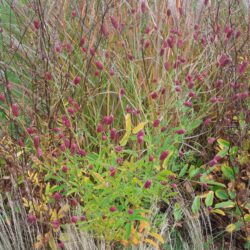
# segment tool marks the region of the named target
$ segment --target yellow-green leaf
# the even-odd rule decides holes
[[[160,234],[154,233],[150,233],[149,235],[153,236],[155,238],[161,243],[163,244],[164,242],[164,240]]]
[[[131,119],[131,115],[130,114],[126,114],[125,119],[126,131],[123,137],[120,141],[120,145],[123,146],[125,146],[126,145],[130,135],[131,135],[132,125]]]
[[[230,233],[232,233],[234,230],[235,232],[236,226],[235,224],[230,224],[226,227],[226,231]]]
[[[219,209],[213,209],[212,212],[215,213],[216,213],[220,215],[225,216],[225,212],[223,210]]]
[[[146,122],[142,122],[140,123],[134,128],[132,132],[134,133],[132,134],[136,134],[140,131],[143,130],[144,126],[148,123]]]
[[[148,238],[144,240],[147,244],[148,243],[153,246],[157,249],[160,249],[157,243],[152,240]]]
[[[213,191],[209,191],[209,192],[205,200],[205,203],[207,207],[208,207],[212,206],[214,198],[214,192]]]

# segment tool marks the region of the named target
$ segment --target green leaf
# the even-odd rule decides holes
[[[224,177],[230,180],[234,180],[235,179],[234,172],[229,166],[225,165],[224,164],[221,168],[222,171],[224,176],[226,176]]]
[[[130,222],[126,224],[125,227],[125,239],[128,240],[131,234],[131,227],[132,229],[131,224],[132,226],[131,222]]]
[[[186,164],[181,170],[179,174],[179,177],[183,177],[186,173],[188,168],[188,164]]]
[[[191,208],[193,213],[197,213],[200,209],[200,196],[196,196],[194,200]]]
[[[175,221],[177,221],[181,220],[183,216],[182,213],[181,207],[179,203],[175,203],[174,208],[173,214],[174,214]]]
[[[214,192],[213,191],[209,191],[209,192],[205,200],[205,203],[207,207],[208,207],[212,206],[214,198]]]
[[[166,169],[162,171],[157,175],[157,178],[160,180],[165,180],[167,176],[172,175],[173,175],[175,174],[171,171]]]
[[[224,200],[228,199],[228,195],[226,191],[222,189],[219,189],[215,191],[215,194],[217,198]]]
[[[210,180],[206,182],[207,184],[221,187],[226,188],[226,186],[222,183],[217,182]]]
[[[217,203],[215,206],[215,208],[231,208],[235,206],[235,202],[231,201],[227,201],[225,202]]]

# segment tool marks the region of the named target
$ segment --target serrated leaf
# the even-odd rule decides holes
[[[193,213],[198,213],[200,209],[200,196],[196,196],[194,200],[191,208]]]
[[[212,206],[214,198],[214,192],[213,191],[209,191],[209,192],[205,200],[205,205],[208,207]]]
[[[231,208],[235,206],[235,202],[231,201],[227,201],[225,202],[217,203],[215,206],[215,208]]]
[[[225,165],[224,164],[221,168],[222,171],[224,176],[228,179],[230,180],[234,180],[235,179],[234,172],[229,166]]]
[[[136,134],[140,131],[144,129],[144,126],[148,123],[146,122],[142,122],[140,123],[135,127],[134,128],[132,132],[134,134]]]
[[[183,177],[186,173],[188,169],[188,165],[186,164],[181,170],[179,174],[179,177]]]

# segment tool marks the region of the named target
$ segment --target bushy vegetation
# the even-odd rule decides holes
[[[116,0],[54,1],[26,0],[14,1],[2,0],[0,4],[0,115],[1,119],[0,166],[0,188],[1,192],[0,221],[0,246],[4,249],[182,249],[248,249],[250,242],[249,235],[249,153],[250,147],[249,112],[250,8],[246,1],[235,0],[221,1],[202,0],[180,1],[134,1]]]

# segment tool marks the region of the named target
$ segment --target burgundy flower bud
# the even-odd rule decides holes
[[[211,166],[211,167],[217,164],[217,161],[214,159],[209,162],[209,166]]]
[[[70,199],[69,203],[70,201],[70,206],[75,207],[76,207],[78,203],[76,199],[74,198]]]
[[[238,70],[238,71],[240,75],[244,74],[247,68],[248,64],[248,63],[246,60],[244,61],[240,64],[239,63]]]
[[[154,160],[154,156],[152,155],[150,155],[149,158],[149,162],[152,162]]]
[[[192,107],[192,102],[190,101],[185,101],[184,104],[184,106],[188,107]]]
[[[102,124],[99,123],[97,127],[97,132],[100,133],[104,132],[104,128]]]
[[[121,88],[119,93],[121,97],[125,95],[125,89],[123,88]]]
[[[3,93],[0,93],[0,102],[1,100],[4,104],[6,101],[5,97]]]
[[[71,44],[70,43],[66,43],[65,47],[67,52],[67,53],[71,53],[73,49]]]
[[[157,92],[152,92],[151,95],[152,100],[153,99],[157,99],[158,95]]]
[[[114,116],[112,115],[108,116],[105,116],[103,119],[103,123],[106,125],[111,125],[112,124],[114,120]]]
[[[75,113],[74,109],[72,107],[68,107],[67,110],[68,111],[70,115],[74,115]]]
[[[168,71],[170,70],[170,64],[167,62],[165,62],[164,65],[165,70]]]
[[[20,113],[19,109],[19,105],[16,103],[15,103],[11,105],[12,114],[16,117],[18,117]]]
[[[45,75],[45,80],[50,81],[52,80],[52,76],[50,72],[46,72]]]
[[[176,133],[180,135],[184,134],[186,131],[185,129],[179,129],[181,130],[176,130]]]
[[[171,188],[176,189],[177,188],[177,184],[174,183],[170,185],[173,187]]]
[[[117,138],[118,134],[116,129],[114,128],[113,127],[110,131],[110,138],[111,140],[115,140]]]
[[[87,217],[85,215],[81,215],[83,216],[80,216],[80,221],[83,221],[81,222],[86,221],[87,221]]]
[[[128,58],[131,62],[133,60],[133,56],[130,52],[128,55]]]
[[[137,142],[141,144],[142,142],[143,144],[144,140],[143,136],[137,136]]]
[[[189,94],[188,94],[190,98],[196,97],[196,95],[194,91],[190,91]]]
[[[84,44],[85,42],[85,40],[83,36],[80,40],[79,46],[80,44],[81,48]]]
[[[35,19],[33,23],[35,28],[37,31],[40,27],[40,21],[36,19],[36,21]]]
[[[102,140],[105,141],[107,140],[107,137],[104,133],[102,136]]]
[[[141,12],[144,13],[145,13],[147,8],[146,5],[145,1],[142,1],[141,4]]]
[[[115,212],[117,210],[115,206],[111,206],[109,210],[111,211],[109,212]]]
[[[150,27],[148,26],[146,27],[144,32],[147,34],[151,33],[150,32]]]
[[[18,145],[21,147],[25,147],[24,141],[20,138],[19,140],[18,138]]]
[[[160,50],[160,54],[159,52],[160,56],[162,56],[164,55],[164,50],[165,52],[164,48],[161,48]]]
[[[35,135],[33,139],[34,146],[37,150],[38,146],[39,148],[40,142],[39,136]]]
[[[167,129],[167,127],[165,126],[161,128],[161,131],[162,133],[166,131]]]
[[[28,223],[32,224],[36,223],[37,219],[35,215],[31,214],[28,214],[27,219]]]
[[[182,157],[184,156],[184,152],[180,151],[179,152],[179,157],[183,158]]]
[[[116,161],[118,165],[122,165],[123,164],[123,160],[120,156],[119,159],[118,157]]]
[[[154,128],[155,126],[155,128],[159,126],[160,125],[160,121],[161,120],[158,119],[154,120],[153,125]]]
[[[78,149],[78,154],[83,157],[87,156],[86,155],[86,151],[83,149]]]
[[[182,90],[180,86],[176,86],[175,89],[176,92],[181,92],[181,90]]]
[[[113,177],[114,177],[116,173],[116,169],[112,166],[111,165],[109,169],[110,173],[110,176]]]
[[[77,216],[72,216],[71,218],[71,222],[75,224],[75,222],[76,224],[78,220]]]
[[[61,151],[64,152],[65,152],[67,148],[65,144],[66,143],[62,143],[60,146]]]
[[[122,152],[123,148],[119,145],[116,145],[115,147],[115,151],[118,152]]]
[[[128,211],[128,215],[129,213],[130,215],[134,213],[134,210],[133,209],[129,209]]]
[[[110,17],[111,23],[114,29],[118,29],[119,25],[117,19],[116,21],[115,17],[112,16]]]
[[[231,63],[232,60],[231,59],[228,55],[224,54],[222,54],[218,59],[218,63],[220,67],[224,67],[230,63]]]
[[[58,192],[56,192],[53,196],[53,197],[55,200],[55,201],[59,202],[60,201],[62,197],[60,193]]]
[[[74,8],[74,10],[72,10],[71,15],[72,18],[75,18],[77,16],[77,12]]]
[[[109,74],[111,75],[109,76],[114,76],[115,72],[114,69],[110,69]]]
[[[65,246],[63,242],[59,242],[61,243],[58,243],[58,248],[61,249],[65,248]]]
[[[169,151],[168,150],[164,150],[161,154],[159,160],[160,158],[160,162],[161,161],[165,160],[168,156],[169,155]]]
[[[211,138],[208,138],[207,142],[208,140],[208,144],[213,144],[216,140],[217,139],[213,137],[209,137]]]
[[[57,53],[61,53],[62,51],[62,46],[60,44],[56,44],[55,46],[55,50]]]
[[[94,166],[91,164],[88,166],[89,170],[93,170]]]
[[[144,187],[146,189],[150,188],[152,184],[152,180],[149,179],[145,182]]]
[[[207,126],[212,122],[211,118],[207,118],[204,122],[204,125]]]
[[[73,81],[74,84],[77,85],[79,84],[81,80],[80,76],[76,76]]]
[[[94,48],[90,48],[90,52],[91,56],[95,56],[96,52]]]
[[[161,181],[161,185],[166,186],[167,185],[167,181]]]
[[[57,220],[53,220],[51,223],[53,228],[56,229],[58,229],[60,226],[60,222]]]
[[[37,149],[37,154],[38,158],[42,157],[43,153],[41,148],[39,146]]]
[[[61,172],[67,173],[68,171],[68,167],[65,165],[64,165],[61,170],[63,171]]]
[[[96,61],[95,63],[96,67],[100,70],[103,70],[104,68],[103,64],[99,61]]]

